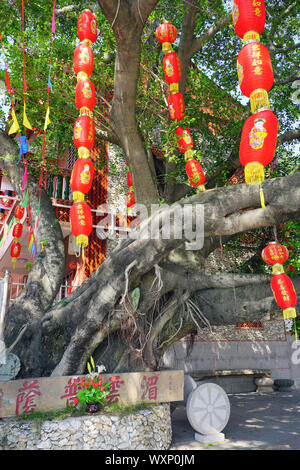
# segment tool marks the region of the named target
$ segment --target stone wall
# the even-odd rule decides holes
[[[270,370],[272,379],[291,379],[295,381],[295,387],[300,388],[300,341],[298,346],[295,342],[295,337],[285,334],[283,326],[283,320],[278,321],[265,321],[263,330],[248,329],[240,329],[233,326],[214,326],[211,331],[207,328],[194,338],[193,345],[188,337],[174,343],[164,354],[161,366],[168,368],[181,369],[192,375],[201,371],[228,370],[259,369]],[[242,375],[238,378],[219,378],[204,381],[213,381],[221,386],[229,393],[238,393],[255,391],[256,387],[253,378]]]
[[[32,420],[20,421],[11,418],[6,421],[0,422],[0,450],[167,450],[171,444],[172,434],[169,403],[139,410],[135,414],[125,415],[112,415],[104,414],[86,415],[79,417],[70,417],[63,420],[48,420],[37,422]]]

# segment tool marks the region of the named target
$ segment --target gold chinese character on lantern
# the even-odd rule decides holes
[[[253,69],[253,73],[256,75],[261,75],[262,73],[262,67],[258,66],[257,66]]]

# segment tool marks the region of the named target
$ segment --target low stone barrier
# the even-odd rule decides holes
[[[41,422],[32,420],[20,421],[14,418],[10,418],[0,423],[0,450],[168,450],[172,437],[172,432],[170,414],[170,403],[165,403],[138,410],[133,414],[125,415],[118,415],[98,414],[69,417],[62,420],[46,420]]]

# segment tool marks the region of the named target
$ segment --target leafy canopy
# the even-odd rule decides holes
[[[208,174],[212,174],[233,152],[237,153],[237,145],[243,123],[249,114],[248,100],[243,98],[238,87],[236,68],[236,57],[242,45],[231,24],[223,28],[194,55],[187,79],[187,88],[185,96],[186,115],[181,125],[189,127],[193,135],[196,153]],[[109,100],[113,89],[114,61],[116,54],[116,43],[112,29],[95,1],[87,5],[84,0],[78,0],[75,5],[69,0],[61,0],[56,8],[65,14],[56,15],[56,34],[54,38],[51,77],[54,92],[50,94],[51,123],[47,130],[46,153],[47,161],[54,172],[57,167],[57,161],[71,144],[74,121],[79,114],[75,106],[75,93],[76,79],[73,69],[73,52],[79,41],[77,34],[77,20],[79,12],[88,6],[92,8],[97,17],[99,36],[93,47],[94,57],[94,71],[91,77],[97,89],[97,102],[94,116],[97,128],[105,131],[110,130],[106,104]],[[161,46],[153,36],[156,28],[165,17],[177,27],[179,37],[173,47],[177,52],[184,14],[190,3],[186,0],[160,1],[150,16],[143,30],[140,74],[138,78],[138,89],[136,115],[147,148],[153,145],[164,151],[164,157],[177,163],[176,170],[163,178],[173,177],[180,181],[186,181],[182,156],[178,154],[174,131],[176,126],[169,118],[166,103],[168,89],[163,76]],[[267,21],[261,40],[270,50],[275,78],[275,85],[270,93],[271,106],[279,120],[281,134],[294,128],[298,113],[297,105],[291,100],[292,91],[290,78],[295,75],[299,61],[299,49],[294,45],[299,29],[296,12],[298,7],[287,1],[268,0],[266,4],[267,10]],[[26,77],[28,88],[26,97],[28,116],[32,125],[38,129],[43,129],[46,110],[48,76],[50,63],[51,27],[53,3],[30,0],[25,6]],[[8,65],[10,78],[20,122],[23,110],[23,73],[21,0],[2,0],[1,5],[0,28],[5,49],[5,59]],[[199,37],[231,10],[231,2],[201,0],[197,2],[197,14],[194,37]],[[278,145],[277,153],[281,174],[291,173],[299,164],[299,157],[295,156],[294,145]],[[43,136],[42,131],[31,144],[31,151],[37,158],[34,164],[37,171],[41,163]],[[1,61],[0,79],[4,80],[4,65]],[[1,111],[3,120],[6,108],[2,104]],[[221,176],[217,184],[225,183]]]

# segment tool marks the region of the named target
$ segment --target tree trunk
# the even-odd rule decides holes
[[[166,347],[201,323],[194,313],[191,302],[196,303],[208,322],[215,324],[259,319],[270,305],[271,295],[266,281],[264,296],[261,286],[262,278],[254,276],[225,275],[206,275],[201,266],[204,259],[215,247],[219,236],[229,238],[253,228],[269,226],[299,217],[299,186],[300,172],[287,177],[269,180],[263,184],[267,208],[261,209],[258,186],[238,185],[213,190],[179,201],[169,208],[163,208],[141,224],[136,233],[136,238],[124,239],[93,275],[62,302],[51,307],[51,303],[59,287],[63,265],[63,257],[56,244],[62,242],[59,224],[51,223],[55,217],[47,194],[43,196],[42,226],[47,232],[50,244],[38,256],[24,293],[8,311],[5,333],[6,346],[10,345],[21,327],[28,324],[27,330],[13,350],[21,358],[22,368],[20,376],[62,375],[83,373],[88,358],[92,354],[110,370],[156,369]],[[180,220],[175,216],[179,206],[185,215],[192,208],[190,215],[193,229],[195,233],[197,204],[204,208],[204,247],[198,252],[184,250],[187,233],[183,232],[183,238],[177,238],[173,235],[181,230],[184,219]],[[22,177],[22,171],[10,160],[10,170],[16,189]],[[232,306],[233,288],[242,290],[237,305],[247,306],[241,312]],[[131,292],[137,288],[141,291],[137,310],[133,306]],[[170,215],[170,238],[163,237],[164,224]],[[58,277],[50,283],[53,262]],[[260,303],[250,302],[250,297],[260,299]],[[154,237],[150,238],[151,223],[154,228]],[[212,310],[208,309],[209,304],[215,305]]]
[[[64,243],[61,228],[48,195],[42,189],[40,203],[40,214],[38,228],[35,234],[35,239],[39,247],[35,262],[29,275],[27,284],[20,295],[12,302],[5,319],[6,337],[7,346],[13,343],[18,336],[23,327],[27,327],[22,339],[22,344],[16,346],[15,352],[20,352],[23,358],[31,350],[29,359],[31,363],[30,368],[39,369],[40,333],[36,326],[43,315],[51,306],[59,289],[64,274],[65,262],[65,254]],[[26,190],[22,193],[21,189],[24,171],[23,163],[17,164],[19,150],[15,143],[1,131],[0,136],[0,146],[3,157],[0,164],[2,169],[6,171],[13,187],[20,196],[20,203],[24,199]],[[34,226],[35,226],[39,196],[36,192],[37,186],[36,182],[28,174],[28,180],[31,212]],[[22,362],[25,374],[29,373],[26,358]],[[43,250],[40,248],[43,243]]]

